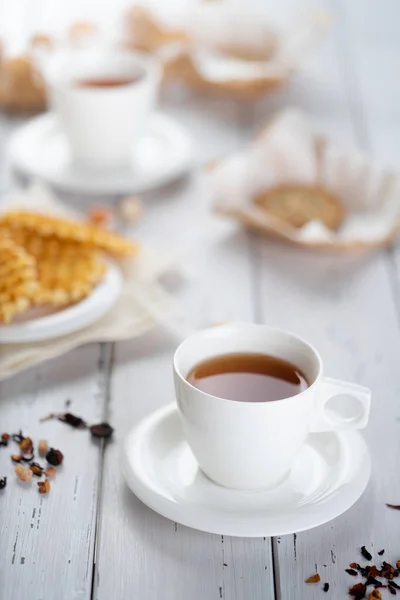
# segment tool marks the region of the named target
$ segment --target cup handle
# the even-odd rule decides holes
[[[363,429],[367,424],[369,416],[371,399],[371,392],[368,388],[355,384],[339,380],[328,378],[323,378],[317,389],[317,400],[313,417],[310,426],[310,432],[316,432],[331,431],[341,429]]]

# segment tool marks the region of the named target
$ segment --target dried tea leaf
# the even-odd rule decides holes
[[[397,505],[386,503],[386,506],[393,509],[398,510],[400,510],[400,505]]]
[[[94,425],[90,427],[90,431],[93,437],[102,438],[110,438],[114,430],[113,429],[108,423],[99,423],[101,424]]]
[[[400,589],[400,587],[397,583],[393,581],[389,581],[388,584],[388,585],[397,589]]]
[[[316,574],[308,578],[305,582],[308,583],[316,583],[320,582],[320,575],[318,574]]]
[[[365,559],[366,558],[368,560],[372,560],[372,556],[366,548],[367,547],[363,546],[361,548],[361,552]]]
[[[33,450],[31,453],[27,454],[25,453],[21,455],[21,461],[25,462],[29,462],[28,463],[34,460],[34,455]]]
[[[50,448],[46,455],[46,459],[51,465],[56,466],[60,465],[63,461],[63,456],[62,452],[56,449]]]
[[[390,594],[395,595],[397,594],[396,590],[392,587],[390,587],[389,585],[388,590],[390,593]]]
[[[13,440],[14,441],[19,444],[24,438],[23,434],[22,436],[22,432],[20,429],[19,433],[12,434],[11,436]]]
[[[7,477],[3,477],[1,478],[0,479],[0,490],[4,489],[6,487],[7,483]]]
[[[46,481],[41,481],[37,483],[39,489],[39,493],[41,494],[45,494],[49,493],[50,489],[50,483],[48,479],[44,480]]]
[[[384,554],[385,550],[386,549],[383,549],[377,552],[379,553],[376,553],[380,556],[382,556]]]
[[[326,592],[330,591],[329,590],[329,583],[326,582],[323,587],[323,591]]]
[[[358,572],[355,569],[351,568],[349,569],[345,569],[345,570],[349,575],[354,576],[358,576]]]
[[[66,413],[58,416],[58,420],[68,424],[74,428],[77,428],[82,429],[87,427],[87,425],[85,421],[80,417],[76,416],[71,413]]]
[[[37,463],[31,463],[30,468],[34,475],[41,477],[44,469]]]

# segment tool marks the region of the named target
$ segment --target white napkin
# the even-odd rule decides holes
[[[181,327],[183,317],[176,302],[162,287],[157,281],[162,274],[174,268],[175,257],[166,255],[165,250],[158,252],[154,249],[143,247],[137,257],[127,260],[122,267],[124,282],[121,296],[108,314],[92,325],[77,332],[47,341],[22,344],[0,344],[0,380],[7,378],[22,370],[65,353],[77,347],[90,342],[107,342],[134,338],[153,328],[159,321],[177,332]],[[14,192],[0,204],[0,211],[15,209],[35,210],[62,216],[76,217],[77,213],[66,206],[47,190],[36,185],[25,191]]]

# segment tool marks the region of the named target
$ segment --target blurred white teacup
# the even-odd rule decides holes
[[[130,163],[135,145],[145,131],[148,119],[155,106],[161,73],[160,68],[155,59],[141,54],[115,48],[77,49],[59,52],[50,58],[44,69],[50,107],[57,116],[62,129],[69,143],[73,158],[77,163],[94,168],[117,168]]]

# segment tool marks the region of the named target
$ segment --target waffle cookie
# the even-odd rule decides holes
[[[86,246],[119,256],[130,255],[135,254],[138,250],[138,245],[112,232],[100,228],[93,225],[71,220],[52,217],[33,212],[8,212],[0,217],[0,227],[7,228],[12,231],[21,230],[34,233],[43,238],[51,238],[73,242],[79,242],[82,246]]]
[[[15,242],[26,250],[36,261],[37,270],[38,290],[34,300],[34,304],[49,304],[54,306],[67,305],[78,301],[88,296],[97,284],[103,279],[106,269],[105,263],[100,252],[93,248],[80,243],[61,240],[53,236],[43,237],[35,233],[22,229],[10,230],[10,234]]]
[[[341,201],[332,193],[324,188],[317,186],[281,185],[267,190],[255,198],[255,203],[272,215],[277,218],[296,228],[300,228],[314,220],[319,220],[328,228],[332,230],[337,230],[340,226],[344,217],[344,210]]]
[[[8,323],[12,320],[14,316],[23,312],[28,309],[37,293],[38,289],[36,262],[34,258],[5,234],[0,232],[0,322]]]

